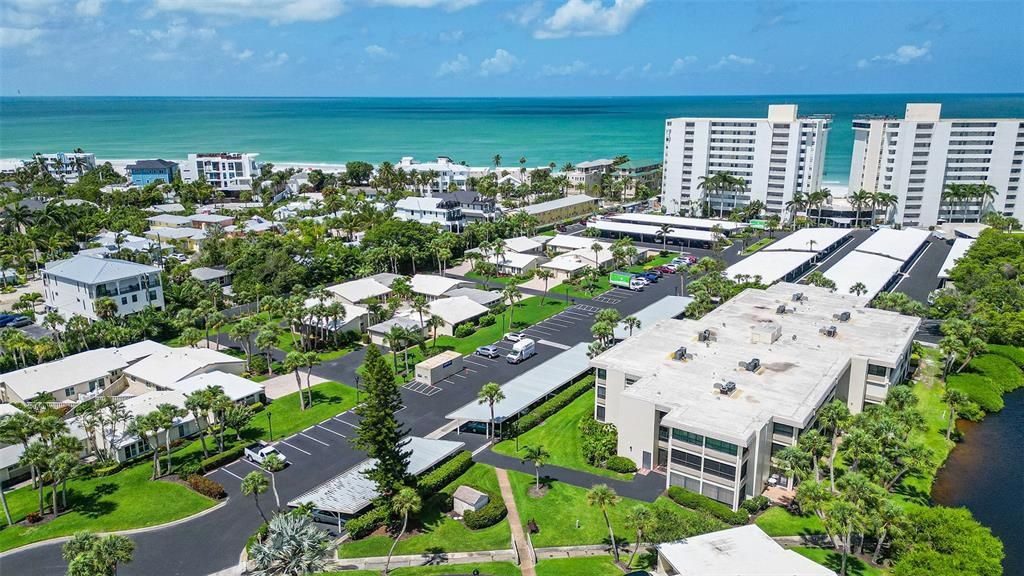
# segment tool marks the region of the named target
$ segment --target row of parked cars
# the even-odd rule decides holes
[[[23,315],[7,314],[0,314],[0,328],[19,328],[31,325],[33,323],[31,319]]]

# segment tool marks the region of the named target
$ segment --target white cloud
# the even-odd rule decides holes
[[[465,72],[469,65],[469,61],[467,57],[461,53],[459,53],[454,60],[442,62],[439,67],[436,76],[440,77],[452,75],[457,75]]]
[[[505,18],[514,22],[522,26],[527,26],[538,19],[542,13],[544,8],[543,1],[536,0],[530,3],[524,3],[504,15]]]
[[[86,17],[94,17],[99,15],[102,10],[103,4],[103,0],[79,0],[75,5],[75,10],[76,14]]]
[[[745,57],[734,54],[729,54],[728,56],[724,56],[715,64],[709,66],[709,70],[716,70],[721,69],[727,66],[733,65],[748,66],[756,63],[755,59],[749,57]]]
[[[166,28],[145,30],[133,29],[128,32],[133,35],[144,38],[149,43],[159,44],[164,49],[178,49],[185,41],[206,40],[216,37],[217,33],[215,29],[204,27],[196,27],[192,25],[184,18],[176,18],[169,23]]]
[[[615,0],[611,5],[605,5],[603,0],[568,0],[562,5],[552,15],[543,22],[542,27],[534,31],[534,37],[540,39],[564,38],[570,36],[608,36],[622,33],[641,9],[647,4],[647,0]]]
[[[680,74],[699,59],[695,56],[689,55],[684,57],[676,58],[670,67],[668,73],[670,76]]]
[[[7,48],[31,44],[42,35],[43,30],[38,28],[24,29],[20,28],[0,27],[0,48]]]
[[[159,11],[187,11],[205,15],[227,16],[241,18],[265,19],[275,24],[305,21],[323,21],[333,19],[343,12],[345,8],[344,0],[171,0],[156,0],[153,8]]]
[[[278,67],[283,65],[289,61],[289,55],[285,52],[278,53],[274,51],[268,51],[265,56],[264,66],[269,67]]]
[[[28,29],[40,27],[44,24],[65,14],[67,9],[64,0],[4,0],[0,5],[0,20],[6,29]]]
[[[372,4],[377,5],[398,7],[403,8],[407,7],[416,8],[429,8],[440,7],[450,11],[457,11],[470,6],[478,4],[480,0],[372,0]]]
[[[396,58],[396,55],[380,45],[374,44],[364,47],[364,51],[371,59],[383,60]]]
[[[590,65],[579,60],[576,60],[571,63],[563,65],[544,65],[541,73],[545,76],[572,76],[590,72]]]
[[[480,74],[484,76],[492,76],[503,75],[508,73],[521,65],[521,61],[515,56],[504,49],[498,48],[493,57],[483,60],[480,65]]]
[[[249,60],[255,53],[250,49],[237,50],[233,42],[229,41],[224,41],[221,46],[223,51],[231,57],[242,61]]]
[[[877,62],[890,62],[901,65],[906,64],[921,59],[930,59],[930,54],[931,42],[927,41],[919,46],[909,44],[899,46],[895,51],[881,55],[877,55],[869,59],[861,59],[857,61],[856,67],[861,69],[866,68]]]

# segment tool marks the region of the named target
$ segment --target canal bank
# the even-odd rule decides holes
[[[1004,575],[1024,574],[1024,532],[1020,531],[1024,518],[1024,457],[1020,448],[1024,443],[1024,388],[1004,395],[1005,408],[1001,411],[989,414],[979,423],[960,421],[958,427],[965,437],[949,455],[944,467],[939,471],[932,490],[932,497],[936,503],[947,506],[966,506],[979,522],[988,527],[1002,540],[1005,550]]]

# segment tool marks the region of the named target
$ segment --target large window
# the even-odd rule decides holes
[[[606,398],[606,388],[605,386],[597,385],[596,390],[597,398],[604,399]]]
[[[606,369],[601,368],[597,368],[597,373],[596,375],[598,379],[606,379],[607,377],[607,373]]]
[[[673,450],[671,454],[672,463],[696,470],[701,470],[701,457],[681,450]]]
[[[677,440],[702,447],[704,438],[703,436],[679,429],[672,429],[672,437]]]
[[[714,450],[724,453],[733,455],[737,455],[738,451],[737,445],[712,438],[706,438],[706,448]]]
[[[702,490],[703,495],[725,504],[731,507],[733,498],[733,491],[725,488],[721,488],[708,483],[704,483]]]
[[[718,462],[710,459],[705,459],[703,468],[704,472],[723,478],[731,480],[735,479],[736,470],[735,466],[730,465]]]
[[[663,426],[659,426],[659,440],[668,441],[670,437],[669,429]]]
[[[887,367],[872,364],[868,364],[868,368],[867,370],[869,375],[883,378],[887,376],[888,371]]]
[[[794,431],[794,427],[778,423],[773,423],[773,433],[777,435],[788,437],[793,437]]]
[[[596,408],[596,417],[595,415],[596,420],[603,422],[605,421],[605,407],[602,405],[598,405]]]

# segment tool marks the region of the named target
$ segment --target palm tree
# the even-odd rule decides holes
[[[797,191],[793,193],[791,200],[786,202],[786,207],[788,212],[791,216],[791,220],[795,220],[797,212],[807,209],[808,201],[807,195],[801,191]]]
[[[985,208],[998,196],[998,192],[995,187],[988,183],[974,184],[971,187],[973,194],[980,202],[977,222],[980,222],[985,212]]]
[[[44,515],[44,491],[43,474],[49,461],[52,449],[41,441],[34,441],[29,444],[23,452],[19,460],[19,465],[31,467],[38,482],[38,498],[39,514]]]
[[[508,329],[513,330],[513,319],[515,306],[523,297],[522,293],[517,286],[509,284],[502,291],[502,298],[509,303],[508,309],[509,317]]]
[[[819,426],[823,432],[831,435],[831,452],[828,460],[831,490],[835,492],[835,461],[838,448],[838,439],[850,420],[850,413],[846,404],[840,400],[833,400],[819,411],[818,418]]]
[[[253,496],[255,504],[261,517],[267,523],[267,519],[259,502],[259,495],[267,491],[269,487],[269,482],[266,476],[262,472],[254,471],[247,474],[243,479],[241,483],[241,491],[244,496]]]
[[[858,281],[849,288],[849,292],[858,296],[865,294],[868,290],[864,283]]]
[[[388,551],[388,557],[384,564],[384,572],[385,576],[390,572],[391,566],[391,555],[395,553],[395,547],[405,534],[405,529],[409,527],[409,514],[414,514],[419,511],[423,504],[419,494],[413,489],[407,486],[398,491],[391,500],[391,509],[402,516],[402,528],[395,537],[395,541],[391,543],[391,547]]]
[[[393,357],[393,365],[395,373],[398,373],[397,354],[404,346],[407,336],[407,331],[397,325],[393,325],[388,333],[384,334],[384,340],[391,352]]]
[[[427,320],[426,327],[431,330],[433,343],[433,347],[436,348],[437,344],[437,329],[445,325],[445,320],[439,316],[435,315],[431,315]]]
[[[172,427],[177,425],[179,419],[187,414],[187,411],[169,403],[164,403],[157,406],[157,413],[159,417],[160,426],[164,429],[166,456],[167,460],[167,468],[166,473],[169,474],[173,473],[171,442],[170,435]]]
[[[419,315],[420,326],[425,326],[424,318],[424,314],[430,312],[430,308],[425,296],[421,294],[417,294],[413,297],[410,308]]]
[[[634,316],[628,316],[621,321],[623,325],[628,328],[630,338],[633,334],[633,329],[640,329],[642,324],[640,319]]]
[[[300,403],[300,408],[303,412],[306,408],[306,403],[302,385],[300,371],[305,364],[303,353],[296,351],[291,351],[286,356],[283,367],[286,372],[293,372],[298,388]]]
[[[486,404],[489,406],[490,414],[488,436],[489,439],[495,437],[494,430],[495,424],[494,405],[506,398],[500,386],[494,382],[489,382],[482,387],[478,394],[478,404]]]
[[[309,397],[308,400],[308,405],[313,406],[313,399],[310,380],[311,378],[311,371],[313,367],[318,365],[321,363],[320,358],[318,353],[314,351],[303,353],[302,359],[304,367],[306,368],[306,390]]]
[[[871,194],[862,189],[852,193],[848,196],[848,199],[855,212],[855,226],[859,228],[860,226],[860,216],[861,212],[871,201]]]
[[[635,556],[641,545],[644,536],[649,533],[656,523],[657,519],[652,511],[649,507],[642,504],[637,504],[628,511],[625,520],[627,526],[633,528],[636,533],[636,537],[633,549],[627,563],[627,569],[631,567]]]
[[[77,575],[81,574],[111,576],[116,576],[119,565],[131,562],[135,548],[134,542],[128,537],[115,534],[99,537],[89,532],[79,532],[63,545],[62,556],[68,563],[68,574]]]
[[[812,461],[812,469],[816,482],[821,482],[820,460],[828,451],[830,447],[828,440],[816,429],[812,429],[801,435],[797,443],[803,451],[811,457]]]
[[[703,203],[702,216],[707,217],[711,210],[710,205],[710,198],[720,190],[721,180],[717,174],[700,176],[697,188],[705,191],[705,195]]]
[[[533,462],[535,469],[535,488],[539,494],[540,489],[539,474],[540,468],[550,459],[551,455],[541,444],[534,446],[526,446],[522,459],[523,462]]]
[[[619,562],[620,559],[612,525],[608,513],[608,509],[616,505],[620,499],[614,490],[605,484],[594,485],[587,494],[587,498],[589,505],[599,507],[603,514],[609,533],[615,562]]]
[[[209,412],[210,406],[210,396],[206,389],[197,390],[186,396],[185,405],[185,409],[191,413],[199,429],[199,433],[204,459],[209,457],[206,441],[206,430],[205,415]]]
[[[890,219],[889,210],[893,207],[897,206],[899,200],[896,195],[882,192],[884,193],[877,193],[874,197],[874,202],[885,209],[884,216],[884,221],[888,223]]]
[[[662,252],[667,252],[667,244],[668,234],[672,231],[671,227],[667,224],[662,224],[656,232],[655,236],[661,239],[663,246]]]
[[[962,410],[969,405],[970,401],[969,397],[963,392],[959,390],[947,388],[943,394],[942,398],[949,408],[949,416],[947,425],[946,436],[947,442],[951,437],[951,433],[954,428],[958,411]]]
[[[273,375],[272,356],[272,351],[277,344],[281,329],[280,325],[274,322],[269,322],[256,334],[255,343],[256,347],[263,352],[266,358],[267,368],[267,375]]]
[[[548,295],[548,286],[549,280],[553,278],[555,274],[552,270],[545,268],[537,268],[534,272],[534,277],[544,280],[544,292],[541,298],[541,306],[543,306],[545,297]]]
[[[267,536],[263,542],[256,542],[250,548],[250,558],[254,561],[256,569],[255,574],[262,576],[303,576],[324,571],[330,551],[331,539],[327,533],[314,526],[310,515],[293,513],[277,514],[268,524]]]

